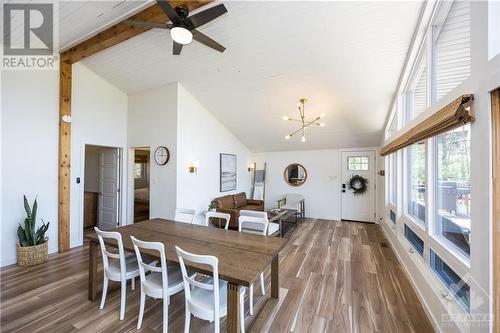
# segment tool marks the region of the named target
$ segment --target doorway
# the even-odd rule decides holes
[[[341,220],[366,222],[375,223],[375,151],[372,150],[360,151],[341,151]],[[366,180],[366,191],[360,193],[363,179]],[[355,188],[358,189],[358,193],[349,186],[350,181]],[[351,181],[353,176],[357,176],[358,181]]]
[[[83,235],[94,231],[92,229],[96,226],[103,230],[110,230],[115,228],[119,225],[120,219],[120,213],[121,193],[120,189],[121,169],[121,148],[90,145],[85,145],[84,176],[83,229]]]
[[[145,221],[150,219],[150,147],[143,147],[141,148],[135,148],[134,151],[133,181],[134,187],[133,191],[134,223]]]

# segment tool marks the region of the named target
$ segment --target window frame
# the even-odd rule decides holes
[[[447,305],[450,313],[467,314],[461,303],[453,296],[448,300],[442,300],[442,290],[449,290],[430,266],[430,250],[434,252],[464,281],[470,285],[472,291],[477,288],[475,283],[469,280],[471,269],[471,260],[474,250],[472,241],[470,258],[465,256],[462,252],[451,245],[447,246],[445,242],[435,233],[436,219],[434,215],[437,191],[434,185],[437,180],[437,171],[435,167],[435,138],[425,139],[425,173],[426,191],[425,195],[426,213],[426,221],[422,224],[408,214],[408,188],[407,168],[408,160],[405,148],[397,152],[397,170],[391,170],[390,161],[386,162],[387,178],[385,182],[387,187],[390,183],[389,179],[394,171],[397,178],[397,190],[396,203],[391,203],[390,194],[386,193],[386,226],[394,232],[389,233],[403,248],[408,249],[411,245],[404,235],[404,225],[407,224],[424,242],[424,256],[410,254],[413,263],[419,268],[440,301]],[[429,21],[421,27],[423,32],[420,45],[416,44],[412,53],[410,62],[404,70],[402,82],[397,91],[391,109],[391,114],[387,121],[385,129],[386,142],[397,135],[390,130],[395,118],[397,120],[397,132],[408,124],[421,116],[411,118],[411,84],[415,79],[419,63],[423,57],[427,57],[427,110],[436,104],[436,45],[441,27],[447,18],[454,2],[437,1],[431,9]],[[471,233],[474,233],[475,203],[471,199]],[[440,98],[440,101],[454,95],[461,84]],[[391,208],[396,214],[396,225],[391,221],[390,214]],[[474,135],[474,126],[471,126],[471,142]],[[474,192],[474,184],[471,182],[471,191]],[[471,158],[471,170],[475,162]],[[428,111],[422,111],[426,115]]]

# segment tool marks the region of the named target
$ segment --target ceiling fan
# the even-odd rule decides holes
[[[144,21],[126,20],[125,23],[134,26],[152,28],[157,28],[170,30],[170,34],[173,40],[173,55],[180,55],[183,46],[189,44],[193,39],[207,46],[220,52],[224,52],[226,48],[201,32],[195,29],[213,20],[227,12],[226,7],[222,4],[215,6],[193,15],[189,16],[189,11],[187,7],[180,5],[173,8],[167,0],[157,0],[157,2],[166,15],[170,19],[171,23],[159,23]]]

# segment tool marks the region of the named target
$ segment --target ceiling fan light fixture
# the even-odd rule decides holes
[[[180,26],[177,26],[170,29],[170,33],[173,40],[178,43],[184,45],[191,43],[193,38],[193,34],[189,30],[185,28]]]

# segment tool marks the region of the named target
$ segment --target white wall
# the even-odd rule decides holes
[[[84,165],[84,150],[86,144],[101,146],[123,148],[126,152],[127,140],[127,106],[128,100],[127,95],[88,69],[80,63],[73,65],[72,82],[72,121],[71,154],[70,221],[71,247],[81,245],[83,241],[83,197],[85,180]],[[122,220],[126,215],[127,191],[123,191]],[[123,168],[124,173],[122,181],[121,188],[126,189],[126,176],[127,168]],[[76,177],[81,177],[80,185],[76,183]]]
[[[129,97],[128,118],[128,147],[151,147],[150,154],[150,218],[160,217],[170,219],[174,217],[177,187],[176,183],[177,139],[177,83],[128,96]],[[170,152],[170,160],[166,165],[160,166],[154,160],[154,151],[159,146],[166,146]],[[133,223],[133,202],[131,197],[129,201],[129,223]],[[129,156],[129,160],[133,164],[134,156]],[[129,179],[130,184],[133,184],[133,179]]]
[[[243,144],[190,94],[180,83],[178,89],[178,105],[177,124],[179,129],[177,137],[178,156],[177,167],[177,207],[196,209],[199,212],[207,210],[210,202],[216,197],[245,191],[249,197],[251,185],[251,173],[247,171],[248,164],[251,160],[251,153]],[[219,156],[221,152],[237,154],[237,190],[220,193],[219,175],[220,163]],[[199,161],[198,174],[189,174],[187,165],[192,161]],[[196,223],[202,223],[204,216],[199,215]]]
[[[262,169],[265,161],[266,165],[265,205],[266,209],[272,208],[277,206],[277,200],[282,199],[286,193],[298,193],[303,195],[305,199],[305,209],[307,217],[340,220],[340,150],[330,150],[289,151],[281,152],[258,153],[254,155],[257,163],[257,169]],[[284,171],[287,166],[293,163],[298,163],[303,165],[307,171],[307,179],[305,183],[298,187],[291,186],[286,183],[284,177]]]
[[[58,107],[59,103],[58,88],[59,75],[57,71],[2,71],[1,76],[1,177],[2,181],[1,186],[1,217],[0,228],[1,242],[0,265],[4,266],[16,262],[17,225],[24,222],[25,214],[23,206],[23,194],[27,194],[30,204],[38,195],[38,225],[41,217],[51,224],[48,231],[49,243],[49,252],[57,252],[57,222],[58,206],[57,202],[58,180],[57,168],[58,164]]]
[[[340,204],[340,184],[341,173],[340,160],[341,150],[335,149],[333,150],[313,150],[258,153],[254,154],[254,158],[257,163],[257,168],[262,169],[265,161],[267,167],[266,178],[266,198],[265,203],[266,209],[276,207],[278,200],[283,198],[286,193],[296,193],[301,194],[305,197],[306,217],[336,220],[341,219]],[[287,184],[284,179],[284,170],[291,163],[298,163],[303,165],[307,171],[307,180],[302,186],[294,187]],[[377,223],[380,216],[384,216],[383,177],[376,175],[377,183]],[[377,155],[377,171],[384,168]]]

